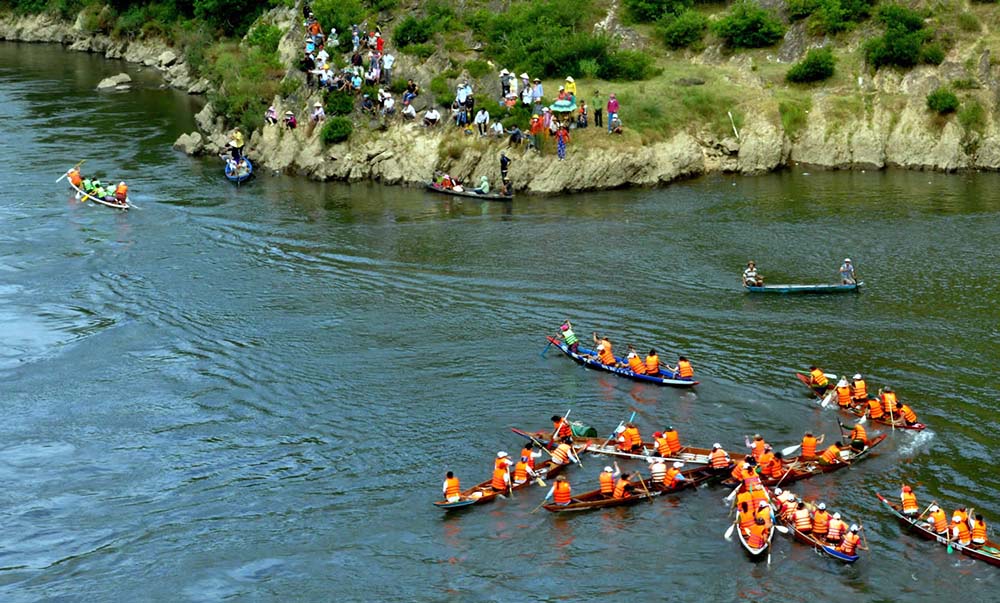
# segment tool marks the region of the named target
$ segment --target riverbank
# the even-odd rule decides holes
[[[600,129],[573,130],[566,161],[557,161],[551,148],[542,153],[510,149],[514,163],[510,174],[517,191],[542,194],[665,184],[679,179],[712,173],[758,174],[803,164],[815,169],[879,169],[887,167],[938,171],[1000,170],[1000,132],[995,117],[1000,97],[1000,73],[986,44],[992,35],[985,25],[982,37],[957,38],[939,65],[921,65],[905,71],[885,67],[874,72],[858,60],[846,61],[870,32],[863,27],[840,40],[846,49],[836,78],[814,86],[780,85],[786,66],[802,57],[815,41],[800,21],[789,28],[778,47],[732,54],[710,45],[699,52],[671,52],[661,62],[662,73],[649,81],[625,84],[579,79],[580,90],[622,90],[625,135],[609,136]],[[499,178],[498,155],[507,142],[467,135],[446,122],[431,129],[399,120],[371,121],[354,112],[355,133],[344,143],[327,146],[319,139],[319,128],[266,126],[249,134],[246,154],[264,169],[322,180],[375,180],[390,184],[420,185],[439,169],[468,182],[484,174],[496,182]],[[194,79],[186,61],[163,40],[117,40],[83,30],[80,17],[73,24],[44,15],[14,16],[0,15],[0,39],[59,43],[71,50],[94,52],[159,69],[169,85],[197,94],[209,91],[207,79]],[[275,8],[260,18],[284,31],[278,51],[292,93],[275,96],[271,102],[280,113],[289,109],[303,118],[321,95],[307,86],[297,63],[303,26],[294,8]],[[208,104],[197,119],[200,131],[181,137],[174,146],[189,154],[216,153],[224,146],[230,125]],[[413,78],[424,84],[456,60],[441,51],[422,61],[400,54],[395,71],[397,78]],[[945,115],[927,109],[926,95],[943,86],[959,87],[968,112]],[[660,112],[662,124],[670,123],[675,104],[688,109],[701,103],[702,111],[678,124],[661,125],[648,115]],[[492,73],[477,79],[464,70],[452,69],[449,86],[468,76],[485,92],[497,86]],[[602,23],[629,32],[617,23],[614,2]],[[415,104],[418,110],[431,106],[434,96],[426,91]]]

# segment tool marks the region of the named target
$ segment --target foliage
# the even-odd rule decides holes
[[[959,105],[959,101],[956,95],[951,91],[946,88],[939,87],[926,97],[926,101],[928,108],[942,115],[956,111]]]
[[[939,65],[943,62],[946,54],[944,49],[940,43],[934,42],[925,45],[921,50],[920,57],[921,62],[926,64]]]
[[[328,90],[325,94],[324,102],[325,106],[325,110],[330,116],[350,114],[354,109],[355,96],[352,93],[334,90]]]
[[[982,132],[985,127],[985,111],[983,107],[979,102],[973,100],[963,104],[961,108],[957,113],[958,121],[967,132]]]
[[[652,22],[657,20],[667,14],[677,14],[691,7],[694,2],[691,0],[624,0],[623,3],[627,9],[631,17],[637,21],[642,22]]]
[[[425,18],[421,19],[408,14],[395,28],[393,34],[394,41],[399,47],[403,47],[415,44],[421,44],[429,41],[433,36],[435,32],[435,28],[433,22],[429,19]]]
[[[430,57],[436,50],[435,45],[427,43],[428,44],[415,44],[399,48],[401,53],[424,59]]]
[[[784,27],[778,19],[771,13],[761,8],[750,0],[741,0],[732,5],[728,14],[712,25],[713,31],[731,48],[754,48],[771,46],[781,39],[784,33]]]
[[[779,102],[778,109],[784,131],[790,138],[794,138],[799,131],[806,125],[808,112],[810,105],[808,98],[804,101],[794,100],[789,99]]]
[[[491,72],[492,68],[488,62],[481,60],[470,60],[465,63],[464,67],[472,78],[480,78]]]
[[[836,33],[850,29],[853,25],[867,19],[870,15],[874,0],[818,0],[817,8],[810,20],[810,24],[813,29],[822,33]]]
[[[436,103],[445,106],[450,105],[454,96],[447,80],[444,74],[439,74],[430,80],[429,88],[430,92],[434,95]]]
[[[628,50],[619,50],[610,54],[605,62],[599,66],[598,76],[602,79],[616,81],[630,81],[646,79],[654,75],[653,60],[646,52]]]
[[[242,36],[256,19],[267,7],[266,3],[253,0],[193,0],[194,16],[223,31],[226,35]],[[349,0],[335,0],[339,2],[345,2]]]
[[[821,0],[787,0],[786,4],[788,15],[791,20],[801,20],[813,14],[819,6]]]
[[[326,145],[339,143],[347,140],[351,135],[353,131],[353,124],[351,120],[345,117],[334,117],[326,119],[319,136]]]
[[[963,12],[958,15],[957,20],[958,25],[963,31],[977,33],[981,31],[981,24],[978,18],[972,12]]]
[[[373,10],[380,11],[389,11],[399,6],[399,0],[366,0],[366,2]]]
[[[658,23],[658,28],[665,44],[670,48],[677,49],[691,46],[701,41],[708,27],[708,19],[702,13],[692,10],[687,10],[675,15],[671,14],[664,16]]]
[[[277,51],[281,39],[284,34],[283,30],[278,26],[270,24],[261,24],[251,29],[246,38],[249,45],[261,48],[264,52],[273,53]]]
[[[209,50],[202,73],[214,84],[214,89],[208,96],[216,110],[230,122],[240,125],[248,132],[262,126],[263,114],[269,99],[273,98],[280,89],[284,71],[275,53],[267,53],[256,47],[241,49],[236,43],[219,43]]]
[[[876,67],[891,65],[902,67],[912,67],[921,57],[922,48],[929,38],[929,32],[925,29],[922,15],[918,12],[897,4],[891,4],[880,7],[878,18],[886,27],[885,35],[871,40],[865,46],[865,54],[868,61]]]
[[[349,33],[352,25],[362,23],[367,13],[359,0],[312,0],[311,8],[316,18],[326,31],[336,29],[341,37],[341,48],[349,41]]]
[[[789,82],[804,83],[826,80],[834,74],[835,59],[832,52],[828,47],[821,49],[813,49],[808,52],[804,59],[791,67],[786,74],[786,78]]]

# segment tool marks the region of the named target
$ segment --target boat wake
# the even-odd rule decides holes
[[[904,435],[910,435],[913,437],[899,438],[900,444],[897,448],[900,455],[908,457],[914,456],[916,453],[921,452],[928,448],[935,435],[933,431],[928,429],[912,434],[908,433]]]

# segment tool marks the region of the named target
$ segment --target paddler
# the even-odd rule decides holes
[[[618,499],[627,498],[631,496],[631,490],[633,490],[635,486],[630,480],[631,474],[624,474],[616,481],[612,496],[613,498]]]
[[[851,447],[857,451],[862,451],[867,447],[868,441],[866,431],[861,422],[859,420],[853,427],[850,432],[849,437],[851,441]]]
[[[631,345],[628,346],[627,360],[628,368],[634,373],[640,375],[646,375],[646,368],[645,364],[636,352],[635,348]]]
[[[605,498],[609,498],[613,495],[615,482],[619,478],[621,474],[616,462],[614,470],[611,466],[606,466],[599,477],[599,482],[601,493]]]
[[[902,403],[899,409],[900,416],[902,416],[905,421],[906,425],[912,426],[918,422],[917,416],[913,410],[906,404]]]
[[[765,454],[759,464],[761,475],[768,478],[775,479],[780,479],[785,473],[784,465],[782,461],[783,456],[781,452],[772,452],[771,446],[767,446]]]
[[[890,418],[894,421],[900,416],[899,408],[896,395],[891,387],[885,387],[880,396],[883,409],[885,413],[889,414]]]
[[[850,258],[845,258],[842,265],[839,270],[839,272],[843,285],[849,285],[856,284],[855,269]]]
[[[499,451],[496,456],[495,464],[493,469],[502,469],[507,470],[512,464],[513,466],[513,461],[509,457],[508,453],[504,451]]]
[[[745,535],[754,524],[756,519],[755,510],[751,508],[749,500],[745,500],[737,504],[739,528]]]
[[[568,318],[560,327],[560,334],[571,352],[578,353],[579,341],[572,329],[572,326]]]
[[[805,461],[809,460],[813,460],[816,456],[817,445],[822,441],[816,438],[811,431],[806,431],[801,442],[800,459]]]
[[[454,474],[452,471],[447,471],[445,479],[443,483],[443,494],[446,501],[450,503],[457,502],[460,500],[460,496],[461,488],[459,479]]]
[[[678,455],[684,447],[680,444],[679,434],[673,426],[667,426],[663,433],[663,437],[666,441],[670,455]]]
[[[124,181],[121,181],[114,191],[114,196],[118,203],[123,205],[126,203],[128,191],[128,187]]]
[[[682,482],[686,480],[686,478],[682,473],[683,462],[675,461],[662,480],[663,486],[668,489],[674,489]]]
[[[242,159],[242,151],[245,143],[243,136],[239,128],[235,128],[232,133],[232,139],[229,143],[233,159],[238,163],[240,163]]]
[[[519,485],[537,477],[530,464],[529,465],[530,456],[521,456],[519,462],[514,466],[513,475],[513,481],[515,485]]]
[[[742,277],[743,285],[748,287],[757,286],[763,286],[763,277],[758,273],[755,261],[751,260],[747,263],[747,266],[743,273]]]
[[[731,461],[729,456],[719,443],[714,443],[712,451],[709,455],[709,464],[712,469],[721,470],[730,466]]]
[[[812,531],[813,535],[819,538],[825,538],[829,530],[829,525],[831,518],[826,509],[826,506],[824,502],[820,502],[813,514],[812,519]]]
[[[944,535],[947,531],[948,527],[947,517],[944,511],[934,503],[929,508],[928,522],[924,524],[927,528],[940,535]]]
[[[555,505],[564,506],[570,504],[572,499],[571,492],[571,487],[566,477],[562,475],[559,475],[549,492],[545,495],[545,500],[553,499]]]
[[[829,382],[824,372],[816,366],[810,366],[809,382],[809,386],[817,396],[824,396],[828,388]]]
[[[83,182],[82,177],[78,168],[75,167],[67,172],[67,176],[71,184],[75,187],[79,188]]]
[[[855,374],[852,379],[851,387],[853,400],[856,405],[867,403],[868,397],[866,384],[861,374]]]
[[[847,409],[851,407],[853,402],[851,388],[846,378],[841,377],[836,386],[837,402],[839,407]]]
[[[606,365],[615,367],[619,365],[616,358],[613,353],[612,342],[606,337],[599,337],[595,330],[593,333],[593,338],[596,345],[597,358],[599,362]]]
[[[634,453],[639,453],[643,452],[643,443],[641,434],[638,428],[632,423],[627,423],[624,430],[618,440],[623,443],[622,450]]]
[[[567,465],[571,463],[580,463],[571,445],[572,441],[571,438],[564,438],[562,442],[558,444],[556,448],[552,453],[552,462],[558,465]]]
[[[876,398],[872,398],[867,400],[867,413],[870,419],[875,420],[881,419],[886,414],[880,400]]]
[[[684,356],[679,356],[677,366],[676,368],[668,366],[666,367],[674,373],[674,378],[678,379],[691,381],[694,380],[694,371],[691,362]]]
[[[572,427],[564,418],[558,415],[554,415],[550,418],[553,424],[553,439],[560,440],[568,437],[572,438]]]
[[[491,487],[494,491],[504,493],[510,488],[510,471],[508,466],[504,465],[505,466],[496,466],[493,472],[491,483]]]
[[[967,521],[963,521],[962,517],[956,512],[952,517],[952,521],[950,527],[950,538],[961,545],[966,546],[971,544],[971,533]]]
[[[755,434],[752,443],[749,443],[754,460],[759,462],[760,457],[764,454],[764,451],[767,444],[760,434]]]
[[[534,469],[535,465],[535,459],[543,454],[539,451],[535,451],[533,442],[528,442],[522,449],[520,456],[523,457],[527,457],[527,461],[529,469]]]
[[[812,531],[812,519],[809,512],[804,502],[800,500],[798,503],[796,508],[792,515],[795,529],[800,532],[807,534]]]
[[[651,480],[655,483],[664,483],[667,473],[667,466],[664,460],[660,457],[650,457],[648,462],[651,475]]]
[[[854,555],[860,543],[860,538],[858,534],[859,529],[856,524],[852,524],[847,534],[843,537],[843,541],[837,549],[838,551],[848,555]]]
[[[823,452],[818,460],[819,465],[830,465],[844,462],[840,459],[840,454],[844,443],[838,441],[833,443],[827,448]]]
[[[832,544],[837,544],[841,542],[845,533],[847,532],[847,524],[842,520],[839,512],[835,512],[830,520],[826,536],[826,540]]]
[[[752,548],[757,549],[763,548],[766,543],[769,531],[763,519],[759,517],[757,517],[753,526],[752,526],[745,532],[747,544]]]
[[[645,358],[644,362],[646,370],[646,374],[656,376],[660,374],[660,362],[657,353],[655,349],[651,349]]]
[[[910,486],[904,484],[901,489],[901,494],[900,494],[902,510],[902,514],[908,517],[913,518],[917,517],[919,510],[917,499]]]
[[[986,544],[987,540],[987,527],[982,515],[977,513],[973,522],[972,520],[972,545],[979,546]]]
[[[772,523],[772,511],[770,506],[767,501],[761,500],[758,504],[755,516],[755,520],[764,520],[765,531],[769,531]]]

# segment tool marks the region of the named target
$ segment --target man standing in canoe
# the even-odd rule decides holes
[[[572,326],[568,318],[560,327],[561,336],[571,352],[578,353],[579,341],[572,329]]]
[[[839,270],[840,275],[843,285],[852,285],[857,284],[854,267],[850,258],[845,258],[843,263]]]
[[[744,286],[763,286],[763,277],[758,273],[754,260],[748,261],[747,268],[744,270],[742,278]]]

